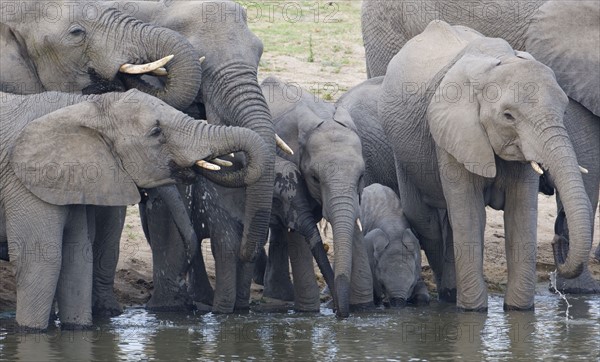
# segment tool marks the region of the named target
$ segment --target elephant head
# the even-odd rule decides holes
[[[565,262],[559,259],[558,272],[569,279],[578,276],[586,263],[590,249],[592,213],[590,203],[584,188],[580,169],[570,140],[563,123],[563,118],[568,99],[558,84],[552,70],[526,53],[514,51],[505,40],[479,37],[469,43],[437,76],[440,81],[427,109],[428,126],[436,145],[451,155],[471,172],[484,177],[496,177],[496,158],[511,161],[530,163],[536,172],[543,173],[542,166],[552,174],[557,189],[561,195],[569,222],[573,227],[571,251]],[[445,27],[446,23],[432,27]]]
[[[69,92],[100,93],[125,89],[121,80],[130,85],[136,85],[146,92],[159,98],[178,109],[184,109],[194,100],[199,90],[201,77],[200,56],[183,36],[172,30],[146,24],[113,8],[110,3],[86,1],[71,2],[65,1],[15,2],[3,1],[1,5],[2,23],[0,32],[3,49],[1,56],[2,72],[2,90],[6,92],[27,94],[53,90]],[[155,88],[137,80],[138,74],[154,71],[164,79],[164,87]],[[140,64],[154,62],[144,66]]]
[[[360,139],[355,131],[355,127],[349,114],[342,106],[337,109],[331,104],[323,102],[309,92],[298,87],[293,89],[276,78],[270,76],[261,84],[274,118],[275,130],[294,149],[295,155],[293,160],[298,165],[310,194],[321,206],[323,216],[332,224],[335,253],[334,261],[335,279],[335,299],[338,306],[338,315],[347,315],[349,306],[350,281],[352,258],[352,247],[358,216],[360,194],[364,185],[363,176],[365,169]]]
[[[419,241],[409,227],[409,223],[403,213],[400,200],[391,188],[378,184],[373,184],[366,187],[363,192],[360,208],[360,214],[363,225],[364,240],[373,276],[374,301],[382,301],[384,295],[391,307],[402,307],[410,300],[413,295],[421,273],[421,255]]]
[[[177,182],[190,182],[205,161],[233,152],[244,152],[248,158],[248,165],[245,169],[237,171],[236,183],[251,184],[260,177],[260,166],[267,156],[266,147],[257,135],[246,129],[211,125],[191,118],[156,98],[136,90],[125,93],[112,93],[91,97],[86,101],[60,109],[27,124],[17,137],[10,151],[10,161],[16,175],[31,192],[44,201],[55,205],[84,204],[111,206],[134,204],[140,201],[138,187],[150,188]],[[222,176],[212,171],[203,171],[206,177],[222,183]]]

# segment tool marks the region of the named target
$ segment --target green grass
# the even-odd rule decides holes
[[[311,61],[332,64],[342,64],[349,61],[348,57],[352,52],[352,48],[357,45],[362,45],[362,38],[360,28],[360,1],[344,0],[328,1],[310,1],[301,0],[297,1],[254,2],[244,1],[237,1],[247,8],[248,24],[251,30],[264,42],[264,52],[273,55],[283,55],[292,56],[304,61]]]

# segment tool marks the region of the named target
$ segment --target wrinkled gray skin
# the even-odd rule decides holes
[[[143,21],[175,30],[185,36],[199,54],[206,58],[202,64],[202,85],[195,102],[187,111],[214,124],[225,124],[250,128],[259,134],[271,149],[271,156],[263,166],[263,177],[248,189],[248,198],[245,203],[244,230],[241,243],[240,258],[245,261],[253,260],[256,250],[266,241],[272,201],[275,154],[274,133],[270,113],[257,81],[257,69],[263,48],[262,43],[247,27],[245,10],[239,5],[231,1],[120,1],[121,6],[127,4],[125,11]],[[148,228],[153,246],[161,249],[161,255],[153,266],[157,271],[154,277],[161,277],[164,271],[174,268],[181,270],[187,269],[187,261],[182,256],[184,250],[170,247],[174,245],[183,245],[182,240],[192,236],[188,221],[174,219],[169,209],[157,200],[151,214],[141,211],[147,217],[161,224]],[[181,298],[174,299],[172,293],[155,293],[148,304],[152,307],[174,309],[179,304],[182,310],[188,308]],[[196,298],[205,291],[210,294],[208,280],[201,276],[203,288],[191,291]],[[175,283],[175,279],[154,280],[155,284],[168,285]],[[186,190],[181,197],[200,191]],[[204,302],[212,299],[209,294],[202,298]],[[185,205],[180,205],[178,215]],[[238,211],[230,210],[232,214]]]
[[[337,113],[334,106],[321,100],[305,90],[293,85],[287,85],[274,77],[268,77],[261,85],[272,114],[276,131],[294,151],[294,156],[281,155],[285,158],[298,165],[312,198],[321,206],[321,215],[314,215],[317,221],[322,216],[330,222],[333,230],[335,286],[333,295],[338,317],[348,317],[350,305],[361,307],[372,305],[372,279],[362,241],[362,234],[356,226],[359,210],[359,200],[364,181],[363,176],[365,168],[360,141],[353,127],[349,114],[342,109]]]
[[[207,300],[212,293],[211,285],[196,285],[198,279],[203,280],[205,271],[203,267],[192,261],[191,286],[193,296],[212,305],[213,312],[220,313],[248,310],[250,285],[253,275],[254,264],[240,262],[239,252],[243,220],[243,209],[246,190],[221,187],[212,182],[203,180],[201,186],[194,189],[192,206],[190,212],[196,232],[201,238],[210,238],[212,251],[215,261],[216,278],[214,300]],[[272,227],[286,230],[290,228],[296,230],[285,242],[272,238],[275,250],[285,249],[284,261],[286,274],[277,276],[289,280],[288,247],[295,284],[295,309],[303,311],[318,311],[320,306],[319,293],[312,261],[312,255],[317,259],[319,266],[330,282],[333,275],[315,222],[312,216],[312,208],[308,201],[308,193],[296,165],[277,157],[275,168],[275,179],[271,220]],[[174,278],[166,276],[167,280]]]
[[[426,286],[421,277],[421,258],[419,241],[411,230],[407,220],[404,216],[399,198],[391,188],[378,184],[373,184],[364,188],[361,199],[360,212],[363,229],[365,247],[368,255],[374,282],[374,302],[379,305],[385,299],[385,303],[392,307],[403,307],[407,303],[426,304],[430,301]]]
[[[137,85],[147,93],[152,94],[178,109],[185,109],[193,102],[200,88],[201,71],[198,53],[178,32],[144,23],[126,14],[128,7],[94,1],[53,1],[19,2],[1,1],[2,19],[0,25],[0,42],[2,49],[0,56],[0,85],[2,90],[11,93],[30,94],[48,91],[58,91],[89,94],[121,90]],[[125,207],[108,207],[89,211],[96,219],[93,232],[97,241],[94,251],[95,262],[94,314],[112,316],[122,312],[113,292],[114,279],[119,252],[118,245],[125,218]],[[170,75],[162,77],[163,87],[155,88],[139,85],[135,76],[119,73],[119,67],[126,63],[140,64],[160,59],[171,54],[175,56],[165,67]]]
[[[591,246],[592,224],[592,209],[584,187],[576,156],[562,121],[568,99],[557,83],[551,69],[536,61],[527,53],[514,51],[504,40],[484,37],[471,29],[433,21],[423,33],[409,41],[391,61],[382,85],[382,91],[377,110],[394,151],[399,182],[401,198],[406,216],[412,226],[431,221],[439,209],[446,210],[452,227],[446,238],[446,246],[453,244],[458,307],[467,310],[485,310],[487,306],[487,290],[483,277],[482,253],[486,205],[504,210],[508,269],[509,273],[504,309],[533,309],[536,280],[535,259],[538,177],[528,164],[531,160],[543,164],[553,176],[571,226],[570,253],[564,262],[558,257],[558,272],[568,279],[579,276],[587,262]],[[534,96],[528,91],[527,84],[539,85]],[[408,84],[428,85],[418,91],[408,88]],[[499,92],[483,94],[491,84]],[[511,90],[519,90],[517,99]],[[432,57],[433,48],[437,57]]]
[[[600,156],[600,88],[598,81],[600,74],[598,63],[600,56],[600,4],[596,1],[559,1],[521,0],[512,2],[498,1],[475,1],[467,2],[452,0],[443,2],[398,0],[364,0],[362,11],[362,28],[366,54],[367,70],[369,77],[383,76],[391,59],[408,40],[422,32],[432,19],[441,19],[453,25],[463,25],[474,29],[489,37],[503,38],[515,49],[528,51],[538,60],[554,70],[559,84],[570,98],[565,125],[574,146],[579,163],[590,172],[582,176],[594,213],[596,213],[600,180],[600,165],[597,161]],[[559,290],[571,293],[600,293],[600,284],[592,278],[586,265],[581,277],[570,280],[558,277]],[[565,238],[569,232],[564,223],[559,223],[565,227],[557,230],[556,240]],[[600,244],[595,249],[594,257],[600,261]],[[565,245],[559,245],[559,249],[564,249]]]
[[[393,149],[387,138],[380,118],[378,114],[378,102],[381,97],[384,77],[376,77],[367,80],[352,88],[339,99],[336,105],[347,109],[350,114],[355,125],[363,147],[363,155],[366,164],[365,181],[366,186],[376,182],[389,187],[398,195],[400,194]],[[413,221],[418,219],[411,228],[416,235],[427,255],[429,263],[433,268],[439,300],[455,302],[456,296],[454,273],[454,265],[447,255],[451,256],[452,251],[448,249],[453,247],[442,242],[450,227],[446,211],[439,209],[433,214],[426,210],[420,209],[410,209],[415,203],[422,203],[418,198],[410,198],[405,204],[405,208],[409,208],[409,213]],[[399,186],[406,188],[404,183]]]
[[[243,150],[249,158],[249,168],[234,173],[233,178],[240,182],[250,184],[260,177],[259,166],[267,156],[268,151],[258,136],[249,130],[209,125],[189,117],[148,94],[134,90],[124,93],[112,93],[96,96],[82,96],[51,92],[28,96],[0,93],[3,101],[0,116],[2,132],[1,138],[0,205],[5,218],[6,234],[1,237],[8,240],[10,259],[15,265],[17,284],[17,304],[16,321],[22,328],[39,330],[47,327],[53,299],[57,299],[62,327],[77,328],[92,325],[92,273],[93,269],[91,215],[86,212],[87,205],[120,206],[137,203],[140,199],[138,187],[150,188],[177,182],[191,182],[196,176],[194,170],[196,161]]]

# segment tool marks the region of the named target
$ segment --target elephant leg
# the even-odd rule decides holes
[[[451,167],[456,176],[451,179],[447,177],[441,177],[443,190],[447,205],[448,215],[451,225],[453,234],[457,289],[457,307],[466,310],[487,311],[487,287],[483,275],[483,245],[486,217],[484,197],[484,182],[482,178],[470,173],[460,164],[443,150],[438,149],[438,160],[440,168]]]
[[[235,312],[245,312],[249,311],[250,307],[250,300],[251,286],[254,269],[254,262],[248,262],[238,261],[236,268],[236,299],[234,309]]]
[[[197,256],[192,260],[188,274],[189,287],[188,292],[193,300],[208,305],[213,305],[214,291],[211,285],[204,261],[204,259],[201,250]]]
[[[114,293],[114,283],[119,255],[119,243],[125,221],[126,211],[126,207],[111,207],[89,206],[87,210],[95,214],[95,218],[90,225],[95,227],[95,232],[90,233],[93,237],[94,261],[94,268],[92,304],[92,312],[94,316],[106,316],[110,317],[118,315],[122,313],[122,308],[118,302]]]
[[[140,203],[140,214],[145,216],[145,221],[148,240],[152,249],[153,271],[153,279],[154,289],[151,297],[146,306],[149,310],[164,311],[193,310],[193,304],[187,292],[184,273],[187,269],[186,254],[181,236],[173,220],[170,212],[161,198],[149,189],[146,203]]]
[[[352,250],[351,288],[350,297],[350,305],[353,310],[359,310],[374,307],[373,296],[373,278],[370,267],[367,252],[363,238],[362,232],[356,226],[354,230]]]
[[[237,279],[238,251],[241,232],[234,232],[218,226],[215,231],[211,232],[211,243],[213,256],[215,260],[215,274],[216,278],[215,285],[215,292],[212,311],[215,313],[232,313],[235,307],[237,288],[236,289]]]
[[[74,205],[69,208],[69,217],[63,235],[62,258],[62,265],[57,287],[56,298],[58,303],[59,317],[62,329],[78,329],[90,327],[92,323],[92,298],[94,258],[92,245],[87,225],[94,223],[94,212],[88,213],[85,205]]]
[[[506,182],[509,186],[505,193],[504,215],[505,231],[505,245],[508,275],[508,280],[504,303],[504,310],[532,310],[534,306],[535,287],[537,282],[536,267],[537,214],[537,196],[538,186],[536,181],[538,177],[527,165],[511,163],[509,173],[512,177]]]
[[[596,116],[579,104],[571,100],[567,108],[564,124],[572,141],[577,158],[579,164],[588,170],[588,174],[582,174],[585,190],[591,202],[594,222],[598,221],[597,215],[599,194],[600,176],[600,165],[598,161],[600,157],[600,118]],[[586,264],[582,273],[578,278],[566,279],[557,274],[557,287],[561,292],[575,294],[583,294],[600,293],[600,283],[593,278]],[[558,236],[568,240],[568,219],[561,230],[557,230]],[[600,243],[595,250],[594,257],[600,261]],[[557,194],[558,211],[562,208],[559,194]],[[557,226],[559,223],[559,213],[557,213]],[[593,227],[593,231],[598,229]]]
[[[269,243],[269,248],[267,264],[265,272],[263,296],[286,301],[293,301],[295,298],[294,287],[290,278],[288,244],[286,237],[287,232],[284,227],[278,225],[271,227]]]
[[[444,279],[444,271],[449,269],[444,256],[447,255],[445,245],[451,245],[443,242],[445,238],[447,242],[452,231],[450,227],[443,229],[443,225],[440,215],[446,215],[445,222],[449,226],[447,218],[447,214],[427,206],[423,201],[423,197],[418,189],[410,182],[403,182],[399,184],[400,197],[404,213],[409,221],[411,226],[418,235],[421,247],[424,251],[428,262],[433,272],[436,284],[438,295],[440,300],[453,303],[456,301],[456,289],[455,278],[448,277]],[[406,177],[403,175],[401,165],[397,165],[398,180],[406,180]],[[448,282],[454,279],[454,283]],[[455,275],[454,270],[451,275]]]
[[[62,251],[63,229],[68,216],[68,209],[23,197],[28,191],[22,189],[18,200],[5,200],[10,259],[14,266],[16,282],[17,296],[16,321],[19,326],[26,330],[43,330],[47,328],[61,267]]]
[[[442,231],[442,241],[441,245],[443,246],[442,253],[443,260],[441,280],[441,287],[438,292],[439,299],[446,302],[452,303],[456,303],[456,270],[454,254],[454,247],[452,227],[448,218],[447,210],[438,209],[438,213]]]
[[[294,308],[299,311],[310,311],[318,312],[320,309],[320,293],[314,270],[313,259],[312,253],[309,246],[302,235],[297,232],[289,232],[287,235],[287,243],[289,246],[289,254],[292,270],[294,294],[295,298]]]

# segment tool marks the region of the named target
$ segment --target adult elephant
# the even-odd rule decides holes
[[[166,1],[118,1],[133,16],[145,22],[174,30],[185,36],[198,52],[206,57],[202,65],[202,85],[197,95],[200,118],[206,118],[210,123],[239,126],[249,128],[260,135],[270,148],[272,154],[263,165],[261,180],[248,188],[244,220],[244,229],[239,258],[247,262],[253,259],[259,246],[263,244],[267,237],[273,191],[275,152],[275,135],[269,110],[260,88],[257,78],[257,68],[263,49],[262,43],[250,30],[247,25],[245,8],[232,1]]]
[[[269,154],[261,138],[249,130],[210,125],[192,118],[150,95],[133,90],[126,93],[113,93],[97,96],[82,96],[53,92],[27,96],[2,93],[3,105],[0,115],[2,129],[0,155],[0,203],[6,227],[2,239],[8,239],[10,258],[16,267],[17,293],[16,321],[21,327],[37,330],[47,328],[52,303],[56,293],[61,323],[64,328],[78,328],[91,325],[92,309],[92,275],[93,259],[91,255],[90,216],[86,211],[86,205],[119,206],[136,203],[140,200],[139,187],[151,188],[177,182],[191,182],[196,176],[197,166],[224,154],[242,151],[248,156],[248,167],[225,177],[205,171],[205,176],[226,185],[234,179],[236,183],[249,184],[258,180],[260,165]]]
[[[334,251],[334,300],[338,317],[348,317],[350,305],[359,308],[372,305],[372,279],[359,225],[359,202],[364,183],[363,177],[365,168],[360,141],[348,112],[343,109],[336,110],[334,105],[323,101],[309,92],[294,85],[289,85],[274,77],[268,77],[261,85],[273,116],[275,129],[294,151],[294,155],[281,155],[298,166],[308,188],[309,194],[320,207],[315,215],[315,220],[326,219],[332,224]]]
[[[453,243],[456,277],[458,307],[467,310],[487,310],[487,290],[483,277],[483,244],[486,204],[504,211],[508,270],[509,274],[504,309],[533,309],[536,279],[535,254],[539,162],[549,170],[562,197],[567,218],[571,224],[571,249],[565,261],[557,254],[558,272],[567,279],[579,276],[587,262],[591,246],[592,226],[592,209],[584,187],[576,156],[563,123],[563,117],[568,101],[550,68],[536,61],[527,53],[515,51],[504,40],[485,37],[469,28],[434,21],[419,35],[408,42],[391,61],[383,81],[378,110],[387,137],[392,144],[405,214],[412,225],[419,221],[410,215],[436,214],[438,209],[447,210],[451,228],[448,243]],[[529,83],[539,85],[534,96],[527,92]],[[407,200],[419,200],[407,206]]]
[[[0,25],[0,85],[2,90],[10,93],[31,94],[52,90],[76,93],[102,93],[114,90],[122,90],[135,85],[179,109],[186,109],[195,99],[200,89],[201,76],[200,55],[182,35],[169,29],[143,23],[137,19],[120,11],[113,3],[82,1],[77,2],[61,1],[17,2],[3,1],[0,4],[2,17]],[[114,276],[119,253],[118,245],[125,218],[125,207],[98,207],[92,210],[97,221],[94,229],[95,282],[94,291],[94,314],[118,315],[122,310],[113,293]],[[140,83],[138,73],[160,71],[160,67],[169,74],[161,76],[162,86],[152,87]],[[135,66],[131,63],[151,63]],[[120,10],[127,10],[127,6],[122,6]],[[172,54],[173,59],[166,63]]]
[[[0,85],[5,93],[31,94],[47,91],[60,91],[72,93],[100,93],[115,90],[124,90],[128,83],[139,84],[134,80],[143,72],[149,73],[162,67],[169,73],[164,78],[164,88],[144,87],[144,91],[161,99],[179,109],[185,109],[193,102],[200,88],[201,74],[199,54],[178,32],[145,23],[123,13],[109,3],[81,1],[77,2],[61,1],[17,2],[1,1],[0,39],[2,44]],[[165,57],[173,55],[171,62]]]
[[[600,4],[596,1],[548,1],[544,0],[524,1],[472,1],[467,3],[457,0],[441,2],[424,0],[420,1],[397,0],[364,0],[362,10],[362,28],[366,54],[367,73],[369,77],[384,76],[390,61],[407,41],[423,31],[429,22],[435,18],[452,24],[468,26],[490,37],[504,38],[514,49],[528,51],[538,60],[554,70],[559,84],[571,99],[566,112],[576,115],[564,123],[573,142],[578,160],[589,172],[582,177],[595,214],[597,209],[600,178],[600,165],[597,161],[600,156],[600,89],[598,82],[600,75]],[[592,278],[586,265],[581,277],[570,280],[558,276],[558,288],[566,292],[577,293],[600,293],[600,284]],[[568,239],[567,227],[557,230],[556,240]],[[593,255],[600,261],[600,244]],[[557,217],[557,225],[563,225]]]

